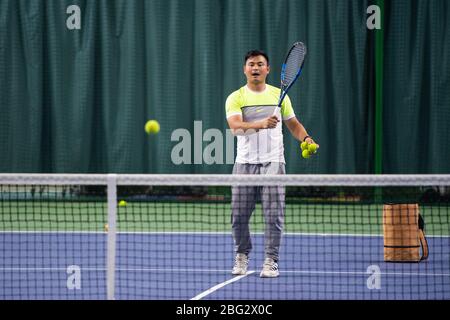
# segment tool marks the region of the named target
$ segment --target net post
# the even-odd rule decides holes
[[[375,31],[375,151],[375,174],[383,174],[383,164],[382,162],[383,158],[382,154],[383,146],[383,93],[384,53],[384,0],[377,0],[376,2],[380,9],[381,21],[381,29]]]
[[[116,236],[117,198],[117,174],[107,174],[107,184],[108,218],[107,251],[107,300],[115,300],[115,265],[116,243]]]
[[[376,4],[379,6],[381,19],[381,29],[375,31],[375,145],[374,152],[375,174],[383,174],[383,99],[384,55],[384,0],[376,0]],[[374,196],[377,203],[383,203],[383,193],[381,187],[376,187]]]

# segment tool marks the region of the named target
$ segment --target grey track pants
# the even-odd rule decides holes
[[[265,256],[278,261],[279,251],[284,222],[285,204],[285,188],[281,186],[234,186],[232,190],[232,229],[236,253],[243,253],[248,255],[252,248],[252,244],[249,227],[249,220],[255,208],[256,203],[260,199],[264,215],[265,225],[265,237],[264,241],[265,247]],[[272,162],[261,164],[245,164],[235,163],[233,170],[233,174],[285,174],[285,164],[276,162]]]

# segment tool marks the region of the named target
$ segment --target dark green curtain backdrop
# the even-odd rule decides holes
[[[384,58],[385,62],[384,81],[384,140],[383,165],[385,173],[450,173],[450,0],[421,0],[419,1],[386,1],[385,49]]]
[[[267,82],[279,85],[280,65],[290,45],[299,39],[307,44],[309,53],[302,76],[290,94],[298,118],[321,145],[319,155],[308,160],[302,159],[298,144],[286,131],[285,148],[288,173],[372,173],[374,165],[374,32],[366,28],[367,8],[373,1],[349,0],[196,0],[0,0],[0,172],[119,173],[230,173],[232,165],[173,164],[170,154],[179,141],[170,141],[175,129],[185,128],[191,133],[192,163],[194,160],[194,121],[201,121],[202,133],[215,127],[225,135],[227,127],[224,106],[227,95],[246,83],[242,69],[244,53],[253,48],[263,49],[270,55],[272,69]],[[385,34],[384,167],[386,172],[450,172],[449,129],[450,116],[449,85],[449,6],[445,0],[422,1],[398,0],[387,6]],[[70,30],[66,27],[67,7],[74,4],[81,8],[81,30]],[[158,136],[147,136],[143,128],[147,119],[157,119],[162,126]],[[212,142],[203,142],[203,149]]]

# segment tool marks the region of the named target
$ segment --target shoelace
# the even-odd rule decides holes
[[[235,262],[234,266],[240,266],[242,262],[243,263],[245,263],[243,264],[248,265],[248,259],[247,259],[244,257],[237,257],[235,258]]]
[[[274,271],[278,270],[278,264],[275,262],[267,262],[265,263],[264,264],[264,269],[269,269],[270,271]]]

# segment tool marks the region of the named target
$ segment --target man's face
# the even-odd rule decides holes
[[[247,82],[256,85],[263,83],[265,83],[265,80],[270,71],[270,68],[267,63],[266,59],[261,55],[257,55],[259,56],[250,57],[246,62],[244,66],[244,73],[247,78]]]

